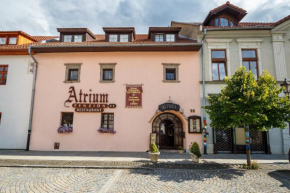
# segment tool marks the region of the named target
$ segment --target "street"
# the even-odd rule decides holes
[[[201,170],[179,169],[85,169],[51,168],[5,167],[0,167],[0,193],[29,192],[95,192],[103,193],[108,192],[155,192],[177,192],[247,192],[290,192],[290,175],[289,170],[284,172],[264,170],[233,170],[229,169],[223,170]]]

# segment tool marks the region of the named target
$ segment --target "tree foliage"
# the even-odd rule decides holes
[[[209,115],[211,122],[210,126],[217,128],[231,128],[245,125],[249,125],[250,129],[261,130],[268,130],[273,127],[276,128],[284,128],[287,126],[285,121],[290,121],[289,112],[290,114],[290,103],[287,96],[279,97],[279,94],[282,93],[282,89],[277,84],[275,79],[267,71],[263,71],[263,73],[256,82],[254,75],[251,71],[247,71],[245,67],[240,67],[232,77],[226,77],[225,79],[226,87],[223,87],[220,94],[208,97],[210,105],[205,107],[203,107]]]

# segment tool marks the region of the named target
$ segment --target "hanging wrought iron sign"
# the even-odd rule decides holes
[[[158,109],[163,112],[167,110],[171,110],[178,111],[180,110],[180,105],[173,103],[166,103],[159,105]]]
[[[142,88],[142,84],[140,85],[126,85],[126,108],[142,108],[142,92],[143,92]]]
[[[109,95],[108,94],[104,94],[90,93],[93,91],[90,89],[89,93],[83,93],[81,88],[78,95],[76,94],[75,89],[72,85],[69,89],[69,98],[64,102],[64,106],[66,107],[70,107],[65,104],[69,103],[76,102],[72,104],[72,107],[75,108],[75,112],[103,112],[105,108],[116,108],[116,104],[108,104],[108,99]]]

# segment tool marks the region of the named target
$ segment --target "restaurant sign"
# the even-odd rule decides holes
[[[158,110],[162,111],[162,112],[167,110],[171,110],[178,111],[180,110],[180,105],[172,103],[165,103],[160,105],[159,104]]]
[[[67,103],[71,103],[74,102],[72,105],[73,108],[75,108],[75,112],[104,112],[104,109],[107,108],[116,108],[116,104],[108,104],[108,94],[102,94],[92,93],[92,90],[90,89],[89,93],[83,93],[81,89],[77,95],[74,87],[72,85],[69,89],[69,98],[64,102],[64,106],[68,108]]]
[[[126,85],[126,108],[142,108],[142,94],[143,90],[142,89],[142,85]]]

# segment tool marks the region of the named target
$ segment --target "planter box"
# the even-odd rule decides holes
[[[184,150],[178,150],[178,153],[182,154],[183,152],[184,154]]]
[[[149,152],[149,156],[152,162],[156,163],[158,160],[160,153],[161,152],[155,153],[153,153]]]
[[[199,163],[199,158],[194,154],[190,153],[192,161],[195,163]]]

